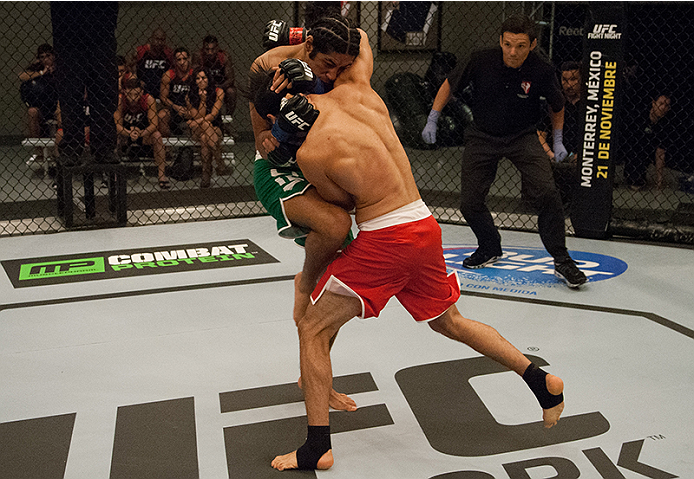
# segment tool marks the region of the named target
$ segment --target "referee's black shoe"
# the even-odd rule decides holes
[[[571,258],[568,258],[563,260],[554,262],[555,276],[566,283],[571,288],[577,288],[587,282],[587,278],[583,272],[579,269]]]
[[[469,257],[463,260],[463,267],[470,269],[478,269],[483,268],[499,260],[502,256],[502,252],[490,253],[483,251],[480,247]]]

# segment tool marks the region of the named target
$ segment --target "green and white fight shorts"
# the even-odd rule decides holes
[[[287,217],[284,210],[284,202],[296,196],[304,194],[311,186],[298,167],[290,167],[286,168],[274,167],[257,152],[254,163],[254,186],[257,197],[267,211],[276,221],[278,233],[283,238],[292,239],[299,245],[303,247],[310,229],[299,225],[293,224]],[[353,238],[351,230],[345,242],[345,247]]]
[[[284,212],[284,201],[305,193],[311,185],[305,178],[299,168],[284,168],[274,167],[257,152],[254,164],[254,184],[256,195],[269,214],[276,220],[278,233],[281,237],[290,239],[305,238],[311,229],[292,224]]]

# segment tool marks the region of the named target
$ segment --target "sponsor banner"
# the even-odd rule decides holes
[[[612,194],[616,140],[619,123],[621,85],[619,78],[623,65],[623,35],[625,25],[622,5],[608,4],[590,4],[585,30],[583,64],[585,74],[581,118],[581,144],[578,160],[578,185],[573,189],[572,225],[577,236],[592,238],[606,238],[612,207]]]
[[[461,285],[465,286],[465,281],[472,281],[485,284],[497,291],[535,294],[537,292],[524,288],[538,286],[551,286],[564,283],[555,277],[553,259],[543,248],[519,247],[505,246],[502,259],[484,268],[476,269],[467,269],[462,266],[463,260],[472,254],[478,246],[444,246],[444,256],[448,269],[456,272],[461,280]],[[627,264],[620,259],[605,255],[578,251],[570,251],[571,256],[576,262],[578,266],[586,275],[589,282],[601,281],[613,278],[627,271]]]
[[[3,268],[15,288],[60,284],[78,281],[87,281],[219,268],[280,262],[248,239],[207,243],[191,244],[111,251],[2,261]]]

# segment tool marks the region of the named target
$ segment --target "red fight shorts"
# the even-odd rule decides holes
[[[314,305],[326,289],[337,294],[357,297],[362,302],[362,318],[377,317],[390,298],[395,296],[416,321],[428,321],[438,317],[460,298],[459,280],[456,273],[447,274],[442,248],[441,229],[430,213],[426,218],[373,230],[361,230],[357,236],[330,265],[319,282],[311,297]]]

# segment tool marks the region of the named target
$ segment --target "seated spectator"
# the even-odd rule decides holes
[[[646,186],[647,170],[649,165],[654,162],[656,175],[655,184],[658,189],[663,188],[663,175],[667,151],[672,147],[672,128],[668,114],[671,108],[671,97],[667,94],[657,94],[650,103],[650,108],[646,109],[636,117],[630,119],[630,128],[624,130],[625,137],[622,143],[629,150],[624,153],[624,183],[636,192]]]
[[[124,83],[124,92],[120,94],[117,109],[114,114],[119,148],[132,152],[132,148],[139,149],[144,145],[152,146],[155,163],[158,169],[159,188],[168,189],[171,185],[165,173],[166,164],[165,157],[165,151],[162,140],[162,136],[158,130],[158,118],[155,100],[151,95],[144,93],[143,87],[139,78],[131,78]]]
[[[58,101],[54,51],[51,45],[43,44],[38,47],[36,58],[19,74],[19,78],[22,83],[20,90],[21,99],[28,106],[28,134],[29,138],[52,137],[55,133],[51,120],[55,121],[55,115]],[[43,150],[39,147],[28,163],[35,161],[43,161]]]
[[[118,80],[118,87],[119,95],[123,90],[123,84],[130,78],[134,77],[134,75],[128,66],[126,58],[121,55],[117,55]]]
[[[212,35],[207,35],[203,40],[203,46],[199,54],[195,59],[194,66],[208,69],[216,85],[224,91],[224,101],[227,115],[233,115],[236,107],[237,95],[237,91],[235,85],[235,74],[231,57],[226,51],[220,50],[218,41],[216,37]]]
[[[190,90],[188,106],[191,118],[188,122],[193,138],[201,142],[202,177],[201,187],[205,188],[210,186],[212,167],[212,157],[217,163],[217,173],[221,175],[225,174],[225,166],[221,152],[222,130],[221,110],[224,99],[224,92],[221,88],[217,88],[209,70],[197,67],[192,74],[196,84]]]
[[[173,67],[174,63],[173,51],[166,44],[166,33],[160,28],[156,28],[152,34],[149,43],[137,47],[135,57],[131,63],[135,68],[131,68],[135,73],[137,77],[141,79],[144,85],[144,93],[151,95],[155,99],[159,99],[161,80],[164,73]]]
[[[565,97],[565,107],[563,130],[563,143],[568,153],[567,157],[560,163],[552,162],[555,183],[560,192],[565,213],[569,212],[571,204],[571,199],[573,188],[576,182],[575,172],[577,157],[580,148],[581,134],[580,128],[581,102],[581,63],[570,61],[562,63],[560,70],[562,91]],[[538,130],[538,137],[543,148],[551,160],[556,160],[552,147],[548,141],[553,135],[552,127],[549,115],[546,115]]]
[[[193,70],[190,65],[189,53],[186,48],[181,47],[176,49],[174,53],[175,59],[175,67],[167,71],[163,76],[161,81],[160,98],[163,108],[160,112],[160,127],[159,129],[163,136],[169,136],[172,134],[176,136],[182,135],[186,121],[190,119],[190,115],[187,106],[187,99],[192,81],[192,76]]]

